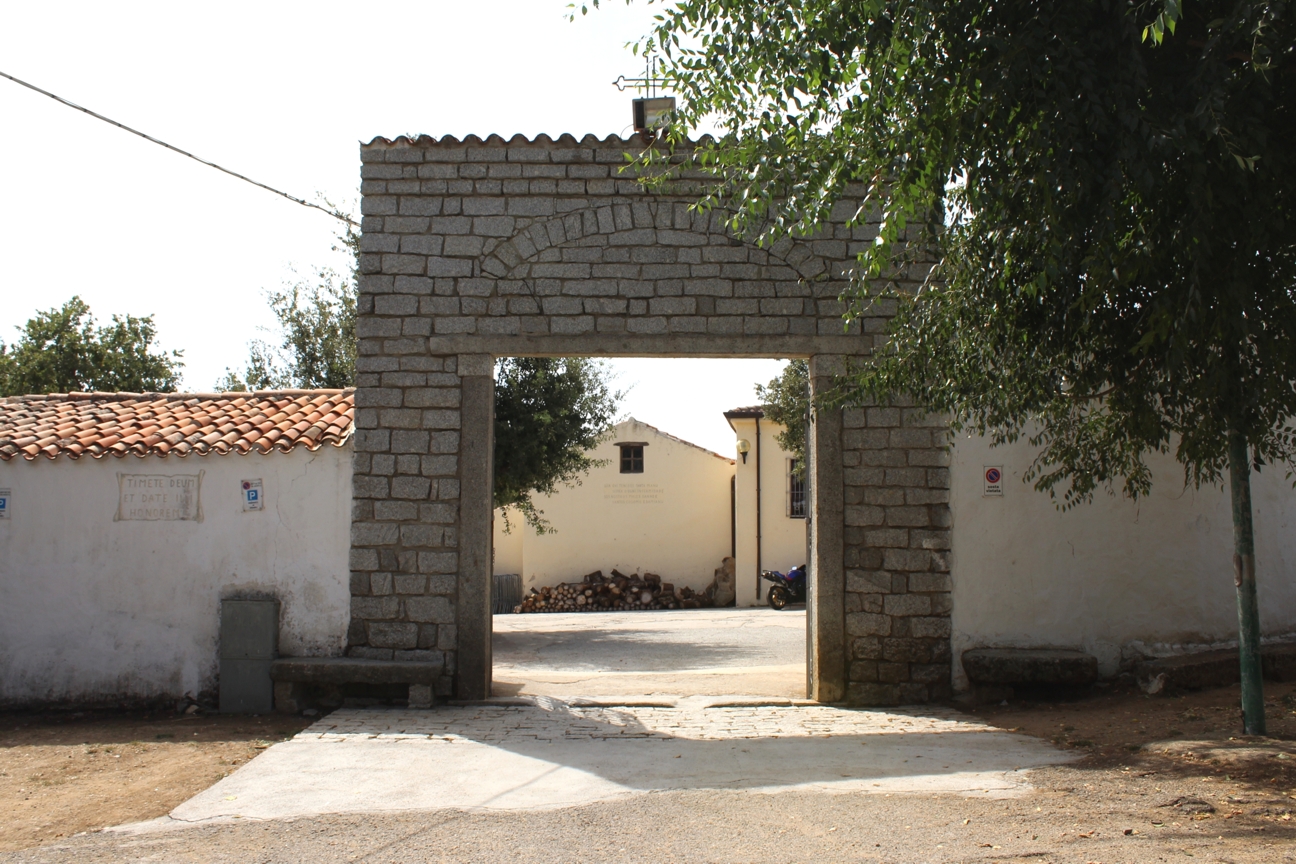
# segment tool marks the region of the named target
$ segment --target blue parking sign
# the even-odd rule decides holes
[[[263,481],[259,478],[255,479],[242,481],[243,511],[259,511],[263,509]]]

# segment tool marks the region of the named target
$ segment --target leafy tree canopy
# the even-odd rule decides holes
[[[532,496],[552,494],[560,485],[577,486],[584,473],[604,463],[587,455],[602,439],[614,421],[621,394],[610,389],[606,367],[598,361],[580,358],[504,358],[496,366],[494,465],[494,501],[496,507],[514,506],[537,533],[552,531]]]
[[[97,391],[120,392],[169,392],[177,389],[183,364],[181,351],[164,352],[155,348],[156,330],[152,316],[139,317],[114,315],[109,326],[98,327],[89,307],[80,297],[74,296],[61,307],[39,313],[20,329],[21,335],[11,346],[0,342],[0,395],[17,395]]]
[[[355,258],[359,250],[359,233],[349,226],[334,248],[348,250],[352,256],[351,272],[343,274],[331,268],[321,268],[313,280],[300,280],[283,291],[267,292],[268,302],[279,324],[278,345],[255,339],[248,345],[249,357],[242,374],[228,369],[217,385],[218,390],[233,392],[252,390],[342,388],[353,386],[355,380],[356,340],[356,321],[358,286]]]
[[[804,473],[806,461],[806,437],[810,403],[808,362],[802,359],[791,361],[783,371],[766,386],[756,385],[757,398],[763,403],[766,417],[785,428],[774,437],[780,446],[796,459],[798,468]]]
[[[1289,419],[1296,413],[1296,233],[1293,211],[1296,124],[1292,101],[1296,36],[1288,0],[903,0],[684,0],[665,8],[641,49],[663,52],[665,84],[681,97],[668,145],[708,122],[721,131],[693,157],[718,178],[705,204],[729,207],[733,227],[763,238],[812,230],[842,201],[862,224],[878,221],[876,241],[861,251],[857,282],[847,297],[857,315],[885,293],[899,306],[884,345],[848,388],[857,397],[886,398],[902,392],[998,443],[1027,436],[1039,452],[1030,477],[1069,507],[1107,483],[1137,497],[1150,488],[1147,454],[1173,451],[1193,484],[1231,478],[1247,732],[1263,731],[1257,647],[1249,475],[1253,468],[1293,458],[1296,445]]]

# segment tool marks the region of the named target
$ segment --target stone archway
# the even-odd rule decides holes
[[[858,244],[870,242],[875,229],[835,220],[815,236],[761,250],[726,234],[716,218],[689,210],[697,186],[652,195],[618,172],[637,140],[488,138],[378,139],[363,147],[363,222],[352,553],[352,613],[348,654],[376,659],[445,659],[440,693],[482,699],[490,687],[490,477],[494,357],[507,356],[809,357],[814,389],[826,387],[848,357],[869,354],[884,319],[867,319],[844,331],[839,300]],[[918,411],[890,407],[816,412],[811,443],[812,598],[809,607],[809,686],[815,699],[873,704],[927,701],[949,689],[948,476],[937,428]]]

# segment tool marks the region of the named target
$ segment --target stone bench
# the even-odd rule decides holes
[[[1237,649],[1225,649],[1144,660],[1137,664],[1135,674],[1144,685],[1152,684],[1161,676],[1159,683],[1155,683],[1157,690],[1175,691],[1208,689],[1227,686],[1238,683],[1240,679],[1239,655]],[[1266,680],[1283,682],[1296,680],[1296,643],[1277,643],[1261,647],[1262,672]]]
[[[1017,689],[1052,691],[1076,690],[1088,687],[1099,679],[1097,658],[1080,650],[1058,649],[982,648],[962,652],[962,663],[969,680],[974,686],[977,701],[991,701],[1011,697]]]
[[[444,664],[439,662],[413,662],[337,657],[282,657],[271,662],[270,676],[274,684],[274,701],[276,710],[293,714],[303,708],[303,691],[308,685],[341,686],[350,684],[373,685],[404,685],[408,687],[408,705],[414,708],[432,708],[434,687],[444,672]]]
[[[1079,650],[1048,649],[986,648],[965,651],[962,656],[965,671],[972,682],[980,684],[1068,686],[1089,686],[1098,680],[1097,658]]]

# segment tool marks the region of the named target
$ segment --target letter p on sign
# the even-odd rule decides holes
[[[243,511],[260,511],[264,509],[263,483],[261,479],[242,480],[243,506]]]

